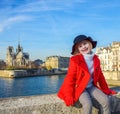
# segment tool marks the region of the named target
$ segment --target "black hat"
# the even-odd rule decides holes
[[[74,54],[75,49],[75,45],[80,42],[84,40],[87,40],[91,42],[92,44],[92,48],[95,48],[97,44],[97,41],[93,41],[93,39],[92,38],[88,36],[88,37],[84,35],[77,35],[79,36],[75,37],[73,43],[74,43],[72,47],[72,51],[71,54]]]

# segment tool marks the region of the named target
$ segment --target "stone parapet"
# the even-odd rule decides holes
[[[56,94],[51,94],[47,95],[33,96],[22,97],[8,98],[0,99],[0,114],[81,114],[82,108],[77,107],[73,106],[67,107],[62,100],[57,97]],[[98,114],[98,110],[97,109],[93,107],[93,113],[91,114]]]

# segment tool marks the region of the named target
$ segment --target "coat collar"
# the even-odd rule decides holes
[[[82,54],[79,54],[74,56],[76,58],[75,61],[77,58],[77,61],[76,61],[78,65],[79,65],[88,72],[89,72],[87,65],[84,58]],[[94,68],[97,68],[98,67],[100,63],[97,55],[94,55],[93,58],[94,64]]]
[[[75,55],[77,56],[77,61],[79,62],[77,62],[80,67],[81,67],[88,72],[89,72],[87,65],[84,58],[82,54],[77,54],[79,55]]]

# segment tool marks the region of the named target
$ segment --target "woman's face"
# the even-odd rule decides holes
[[[78,51],[82,54],[89,54],[90,53],[92,49],[92,45],[90,41],[86,40],[81,41],[78,45]]]

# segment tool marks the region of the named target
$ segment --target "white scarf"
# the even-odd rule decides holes
[[[87,88],[92,86],[93,78],[92,78],[94,70],[93,61],[93,59],[94,53],[89,53],[91,54],[83,54],[85,60],[88,67],[89,72],[91,77],[90,78],[89,82],[87,86]]]

